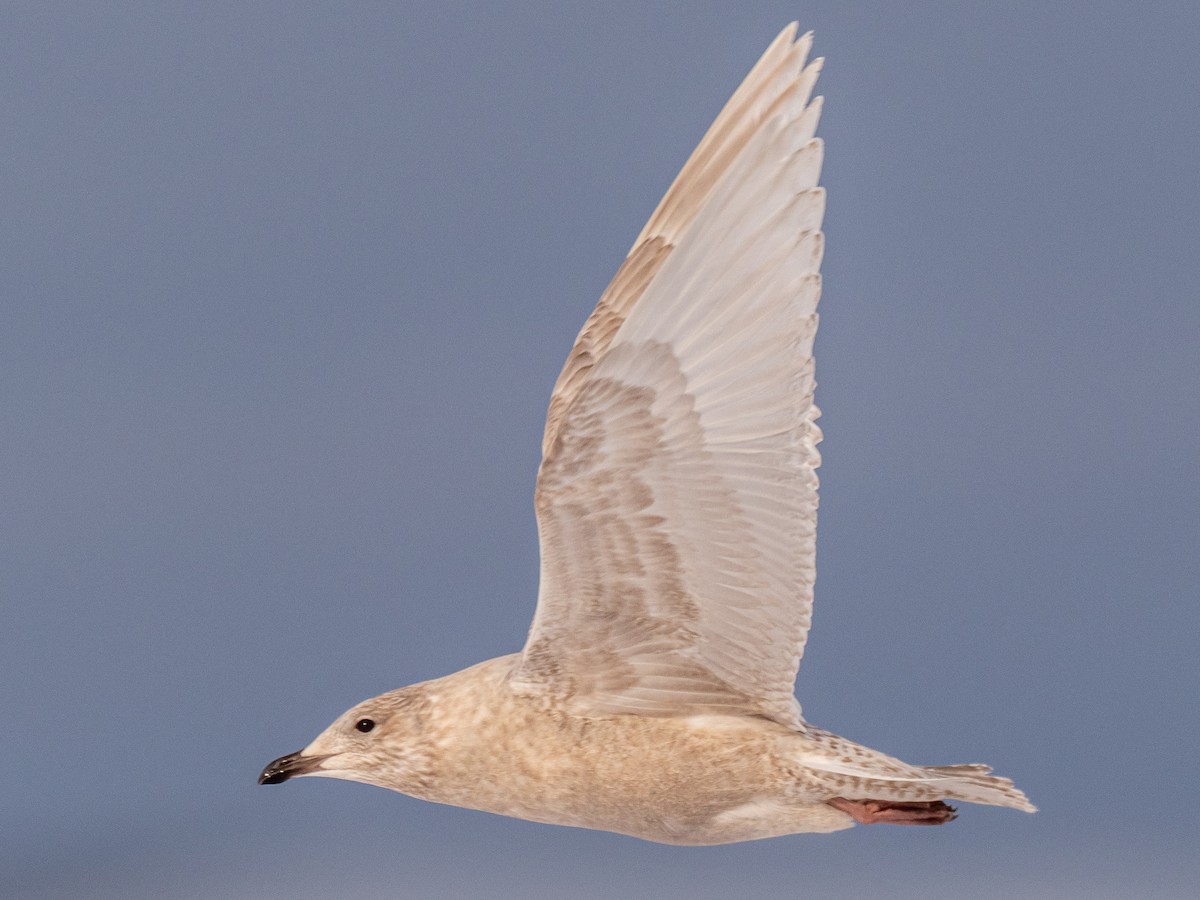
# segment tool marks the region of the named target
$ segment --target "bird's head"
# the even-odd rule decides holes
[[[277,784],[300,776],[321,776],[362,782],[404,791],[410,793],[429,777],[429,757],[425,726],[428,701],[419,685],[391,691],[358,704],[345,712],[305,748],[274,760],[265,767],[258,780],[259,784]]]

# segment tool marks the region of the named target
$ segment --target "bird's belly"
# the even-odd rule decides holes
[[[588,719],[533,716],[522,729],[508,729],[489,740],[474,740],[426,794],[427,799],[545,823],[613,831],[653,841],[676,844],[711,844],[748,840],[799,831],[828,831],[849,825],[850,819],[833,808],[794,802],[785,774],[778,770],[773,751],[779,735],[753,725],[715,728],[688,720],[619,716]]]

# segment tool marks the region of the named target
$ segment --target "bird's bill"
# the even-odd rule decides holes
[[[321,755],[314,755],[304,756],[302,750],[281,757],[273,761],[266,766],[258,779],[258,784],[277,784],[282,783],[293,777],[313,774],[319,769],[321,763],[328,757]]]

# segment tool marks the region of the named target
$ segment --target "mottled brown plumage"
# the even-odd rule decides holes
[[[319,775],[368,782],[427,799],[539,821],[616,831],[666,843],[709,844],[843,828],[858,823],[939,824],[954,818],[948,799],[1034,810],[1012,783],[978,766],[912,766],[805,724],[792,690],[810,624],[814,581],[819,427],[812,354],[823,248],[822,144],[814,136],[822,101],[809,99],[822,61],[805,64],[811,36],[796,39],[794,23],[776,39],[723,110],[657,208],[576,340],[550,399],[535,500],[542,556],[538,606],[524,651],[366,701],[343,715],[304,750],[271,763],[260,780],[274,784],[295,775]]]

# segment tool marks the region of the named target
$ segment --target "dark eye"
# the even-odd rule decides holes
[[[367,733],[373,730],[376,724],[373,719],[365,718],[360,720],[355,724],[355,728],[362,733]]]

